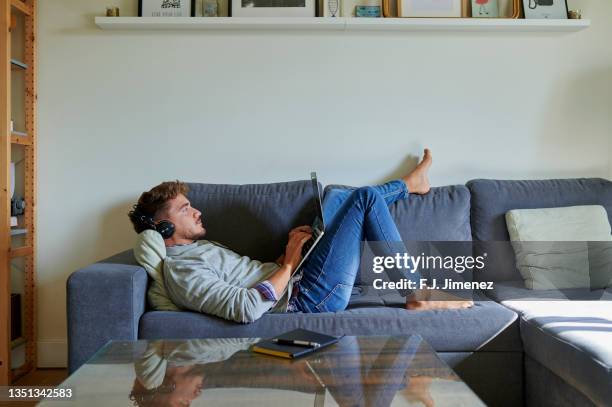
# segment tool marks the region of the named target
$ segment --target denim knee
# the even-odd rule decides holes
[[[354,192],[358,198],[364,199],[366,200],[370,199],[378,194],[377,189],[371,186],[365,186],[357,189]]]

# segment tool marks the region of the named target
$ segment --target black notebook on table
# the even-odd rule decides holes
[[[269,355],[292,359],[306,355],[331,345],[339,341],[341,338],[302,329],[298,329],[282,334],[276,337],[261,341],[254,345],[252,349],[254,352]]]

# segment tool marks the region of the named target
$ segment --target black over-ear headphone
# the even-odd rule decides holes
[[[174,234],[175,230],[175,225],[171,222],[167,220],[163,220],[157,223],[154,222],[153,218],[147,215],[140,211],[137,204],[132,207],[134,208],[129,212],[128,216],[148,230],[153,230],[157,231],[161,235],[163,239],[168,239]]]

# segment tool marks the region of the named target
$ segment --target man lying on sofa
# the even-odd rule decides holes
[[[362,240],[374,241],[391,256],[406,251],[388,206],[410,194],[427,194],[430,189],[427,173],[432,162],[431,152],[426,148],[423,159],[411,173],[401,179],[381,185],[350,190],[337,190],[334,199],[326,199],[324,212],[331,215],[327,220],[325,233],[299,271],[293,275],[294,268],[301,262],[303,245],[311,238],[310,226],[299,226],[290,231],[284,254],[275,263],[265,263],[242,256],[215,242],[202,240],[206,233],[201,217],[201,212],[191,206],[186,196],[188,189],[182,182],[165,182],[142,194],[129,216],[137,233],[151,229],[161,233],[167,251],[163,266],[163,283],[172,302],[182,308],[210,314],[229,320],[245,323],[257,320],[266,312],[306,312],[310,313],[343,311],[348,304],[358,270]],[[471,301],[436,292],[434,298],[430,290],[403,291],[407,298],[407,308],[417,310],[466,308],[472,305]],[[419,282],[420,275],[402,270],[390,270],[389,275],[394,282],[404,278]]]

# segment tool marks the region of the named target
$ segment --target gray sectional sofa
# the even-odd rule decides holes
[[[489,406],[571,406],[612,405],[612,301],[612,289],[574,293],[561,291],[551,293],[526,290],[516,269],[509,245],[476,246],[475,251],[488,251],[489,259],[496,258],[481,272],[473,275],[476,279],[497,281],[495,291],[476,294],[475,307],[464,310],[415,312],[404,309],[405,300],[397,294],[375,292],[364,275],[357,282],[348,309],[338,313],[306,314],[267,314],[253,324],[239,324],[192,312],[152,311],[146,305],[147,273],[135,262],[131,249],[74,272],[67,282],[69,369],[72,373],[109,340],[125,340],[171,338],[246,337],[267,337],[299,327],[340,335],[420,334]],[[503,215],[510,209],[554,207],[593,204],[604,205],[612,222],[612,182],[601,179],[567,179],[563,180],[517,181],[474,180],[464,185],[433,188],[428,195],[410,197],[393,205],[391,210],[405,241],[459,241],[481,243],[509,240]],[[309,223],[313,217],[310,201],[312,192],[308,181],[272,184],[242,185],[190,184],[189,198],[193,206],[202,210],[209,238],[225,244],[237,252],[265,261],[275,260],[284,246],[287,232],[293,226]],[[593,300],[571,302],[567,298]]]

